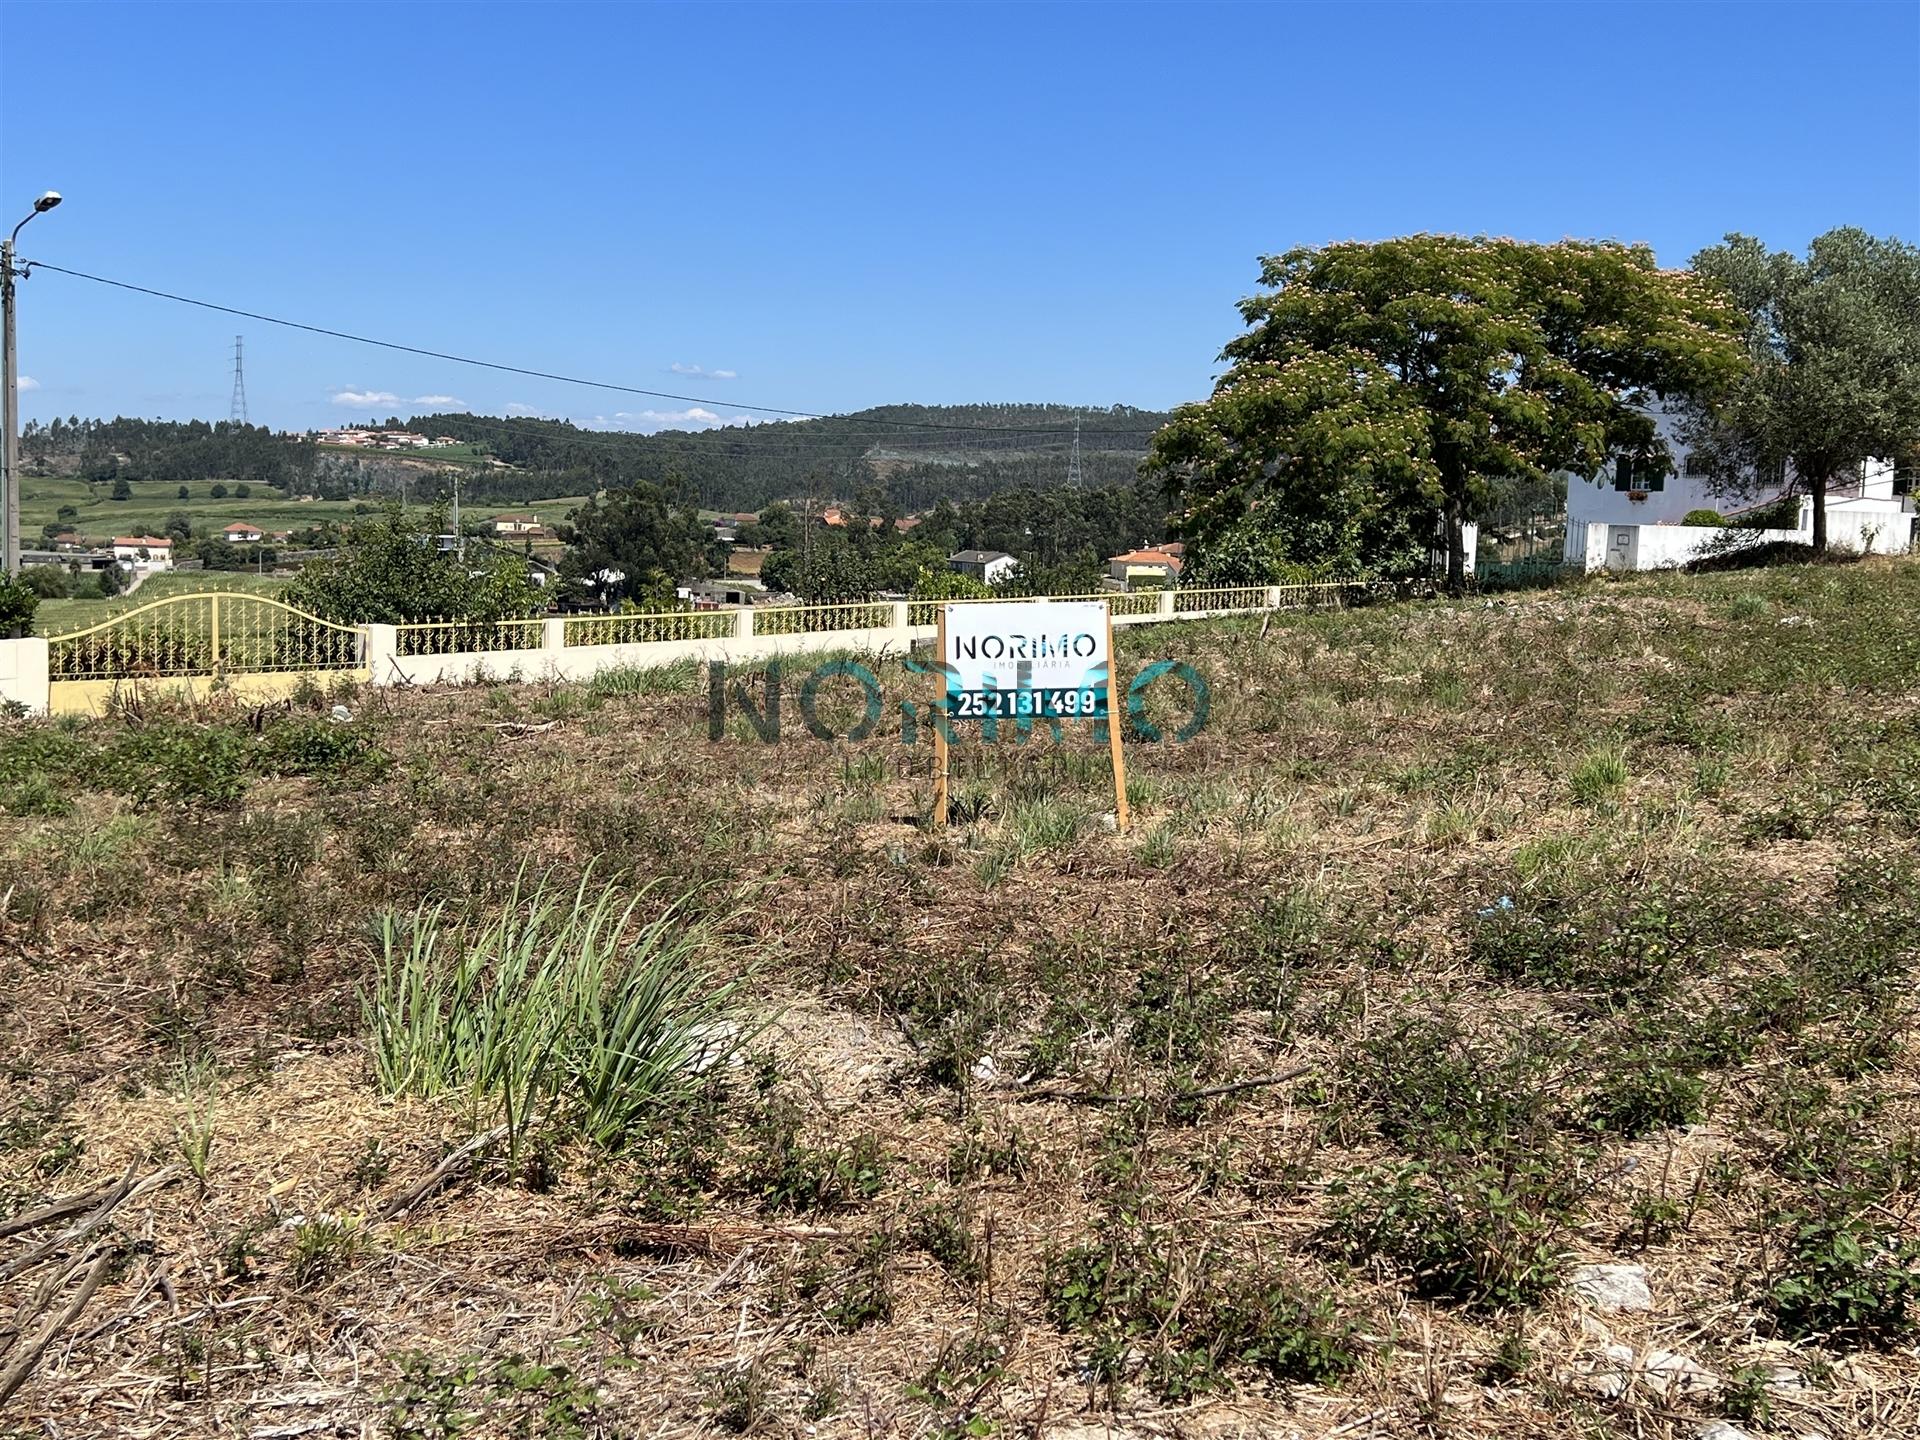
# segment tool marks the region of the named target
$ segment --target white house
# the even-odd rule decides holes
[[[173,542],[168,538],[145,536],[115,537],[111,542],[111,551],[115,562],[127,568],[150,570],[169,570],[173,568]]]
[[[1648,570],[1681,565],[1725,543],[1729,534],[1755,544],[1778,540],[1811,541],[1813,499],[1803,495],[1793,527],[1768,530],[1682,524],[1689,512],[1711,510],[1728,519],[1770,506],[1795,489],[1790,469],[1771,482],[1728,493],[1692,459],[1669,415],[1656,420],[1675,461],[1672,475],[1637,472],[1625,461],[1612,462],[1596,482],[1569,475],[1564,561],[1585,570]],[[1912,500],[1895,495],[1894,466],[1890,460],[1867,460],[1854,482],[1829,484],[1826,511],[1829,546],[1839,551],[1905,554],[1916,540]]]
[[[949,556],[948,563],[951,570],[991,585],[1004,578],[1017,568],[1019,563],[1016,558],[1003,552],[980,550],[963,550]]]
[[[537,517],[529,514],[502,514],[494,516],[491,523],[495,534],[504,535],[537,535],[544,529]]]
[[[258,543],[264,538],[264,532],[256,526],[244,523],[234,523],[225,527],[222,532],[223,538],[229,543]]]

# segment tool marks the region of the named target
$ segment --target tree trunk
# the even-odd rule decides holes
[[[1808,491],[1812,499],[1812,547],[1815,554],[1822,555],[1827,551],[1827,526],[1826,503],[1828,481],[1826,467],[1822,465],[1814,468],[1814,472],[1808,477]]]

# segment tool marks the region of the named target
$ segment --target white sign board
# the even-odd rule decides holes
[[[944,613],[942,662],[946,668],[949,712],[954,719],[1093,719],[1108,714],[1110,665],[1108,608],[1105,601],[1028,599],[1019,601],[946,604]]]

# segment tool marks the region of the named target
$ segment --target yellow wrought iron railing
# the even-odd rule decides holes
[[[543,646],[543,621],[539,619],[517,620],[447,620],[403,623],[394,626],[396,652],[402,656],[418,656],[481,652],[536,650]]]
[[[570,647],[599,645],[725,639],[737,633],[736,609],[708,609],[643,612],[600,616],[573,616],[563,620],[563,645]]]
[[[756,635],[778,635],[891,628],[893,621],[893,607],[891,601],[826,605],[765,606],[754,609],[754,631]]]
[[[1205,613],[1232,610],[1258,610],[1267,608],[1269,593],[1267,586],[1248,586],[1244,587],[1205,587],[1175,590],[1173,611],[1177,614]]]
[[[49,637],[49,672],[52,680],[123,679],[349,669],[365,663],[365,630],[323,619],[268,596],[216,591],[157,600],[80,631]]]
[[[909,625],[930,627],[936,623],[939,608],[948,603],[959,604],[999,603],[1011,600],[1092,600],[1109,602],[1113,616],[1124,617],[1155,614],[1159,608],[1159,593],[1154,591],[1122,592],[1118,590],[1057,595],[1022,597],[984,597],[950,601],[938,600],[917,600],[909,602]]]

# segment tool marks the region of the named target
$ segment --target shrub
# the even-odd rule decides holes
[[[124,733],[111,745],[103,759],[110,786],[142,800],[160,798],[184,804],[223,807],[236,803],[245,792],[249,753],[248,738],[232,728],[163,721]]]
[[[1281,1381],[1324,1382],[1348,1373],[1359,1361],[1353,1327],[1337,1318],[1326,1296],[1312,1297],[1269,1267],[1233,1268],[1219,1249],[1171,1227],[1158,1228],[1115,1221],[1099,1239],[1056,1255],[1047,1262],[1042,1287],[1050,1317],[1061,1330],[1079,1334],[1088,1344],[1088,1368],[1097,1377],[1115,1383],[1139,1366],[1147,1382],[1169,1401],[1233,1387],[1233,1369],[1253,1369]]]
[[[1355,1184],[1337,1187],[1341,1198],[1326,1235],[1337,1252],[1350,1259],[1383,1258],[1406,1272],[1418,1294],[1494,1309],[1531,1305],[1544,1296],[1557,1281],[1561,1263],[1560,1236],[1575,1195],[1569,1177],[1549,1161],[1518,1157],[1505,1164],[1482,1164],[1444,1159],[1412,1162],[1364,1174]]]
[[[1895,1345],[1915,1329],[1914,1308],[1920,1289],[1920,1244],[1904,1239],[1864,1216],[1820,1216],[1789,1212],[1774,1216],[1774,1223],[1788,1231],[1784,1260],[1766,1297],[1783,1330],[1794,1336],[1820,1335],[1877,1345]]]
[[[33,588],[19,580],[0,573],[0,638],[29,634],[40,598]]]
[[[255,764],[263,773],[278,775],[308,775],[325,774],[352,775],[367,780],[377,780],[391,760],[364,731],[307,716],[295,716],[271,726],[263,734]]]
[[[1697,508],[1687,512],[1680,523],[1689,526],[1711,526],[1716,527],[1724,525],[1725,521],[1719,512],[1711,508]]]

